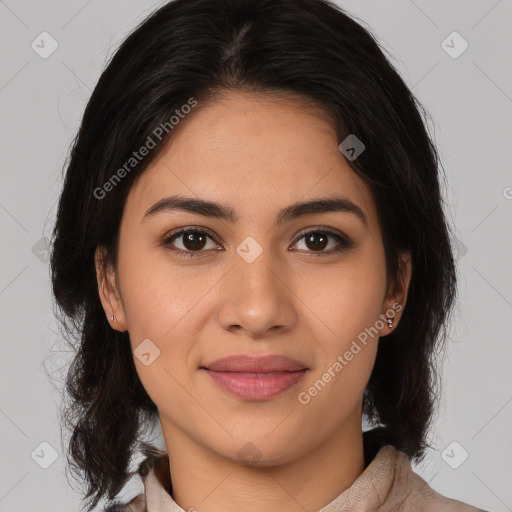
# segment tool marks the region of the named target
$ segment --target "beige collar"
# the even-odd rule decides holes
[[[371,462],[353,484],[318,512],[408,512],[412,510],[426,512],[486,512],[462,502],[444,497],[435,491],[417,474],[412,470],[410,461],[406,454],[388,444],[381,447]],[[171,489],[168,454],[164,453],[148,470],[143,477],[146,507],[142,510],[146,512],[187,512],[177,505],[166,489]]]

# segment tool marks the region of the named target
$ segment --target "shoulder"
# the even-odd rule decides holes
[[[450,498],[441,494],[436,491],[422,478],[412,469],[410,460],[406,454],[397,450],[397,458],[396,475],[393,489],[388,500],[386,502],[386,507],[378,512],[389,512],[397,510],[424,512],[487,512],[469,504]]]
[[[371,465],[371,474],[377,479],[383,474],[388,474],[386,488],[387,496],[378,509],[378,512],[488,512],[471,505],[442,495],[436,491],[412,469],[411,462],[406,454],[395,448],[397,439],[388,427],[379,427],[363,432],[363,443],[366,468]]]
[[[112,504],[104,508],[104,512],[147,512],[147,507],[146,498],[144,494],[139,494],[132,499],[128,502],[124,503],[118,502]]]
[[[168,479],[168,474],[169,461],[167,452],[158,449],[153,447],[149,447],[144,450],[145,459],[139,465],[135,473],[139,475],[144,483],[147,475],[152,472],[160,479],[165,482],[166,478]],[[122,502],[118,501],[111,503],[105,507],[103,512],[148,512],[147,507],[147,502],[145,493],[141,493],[134,497],[129,502]]]

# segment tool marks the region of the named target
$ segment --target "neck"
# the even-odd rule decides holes
[[[249,512],[259,512],[267,510],[279,510],[283,512],[295,512],[299,510],[319,510],[332,501],[355,481],[365,468],[360,414],[354,414],[352,418],[335,431],[320,444],[293,460],[284,464],[260,466],[246,466],[235,460],[223,456],[196,443],[174,426],[161,422],[169,458],[173,499],[184,510],[199,510],[207,512],[227,512],[243,510]]]

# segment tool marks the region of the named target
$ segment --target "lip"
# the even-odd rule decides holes
[[[279,355],[258,356],[234,355],[220,359],[201,367],[222,389],[242,399],[254,401],[268,400],[298,384],[308,370],[302,363],[288,357]]]
[[[288,357],[280,355],[252,356],[250,355],[232,355],[217,360],[211,363],[204,365],[206,369],[219,372],[260,373],[285,372],[300,371],[308,368],[298,361]]]

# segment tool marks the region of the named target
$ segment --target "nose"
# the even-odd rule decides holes
[[[286,270],[284,264],[279,263],[269,250],[263,250],[255,260],[245,259],[237,254],[232,268],[221,282],[220,297],[221,304],[218,310],[218,317],[220,325],[226,330],[244,335],[251,338],[260,338],[278,335],[293,328],[297,321],[297,312],[295,306],[297,298],[293,292],[293,285],[290,276],[291,269]]]

